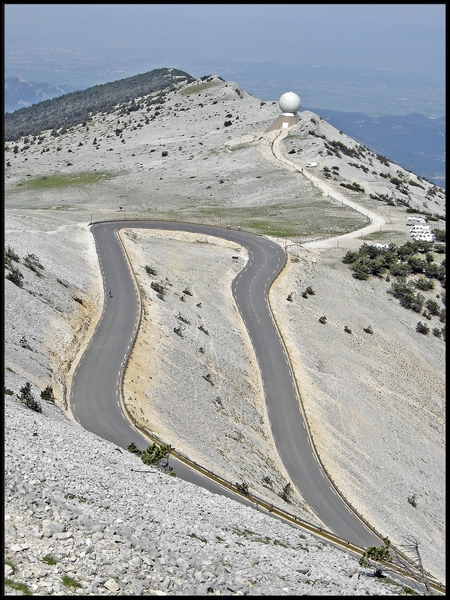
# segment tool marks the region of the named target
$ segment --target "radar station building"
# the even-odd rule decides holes
[[[269,132],[274,130],[288,128],[298,123],[299,121],[298,111],[300,107],[301,101],[299,96],[293,92],[290,91],[283,94],[279,100],[279,106],[282,113],[266,131]]]

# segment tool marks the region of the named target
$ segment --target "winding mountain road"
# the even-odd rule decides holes
[[[335,492],[318,461],[301,410],[301,406],[289,359],[268,305],[268,293],[271,285],[285,265],[286,257],[282,248],[273,241],[247,232],[196,224],[151,221],[121,221],[95,224],[92,228],[102,272],[105,297],[103,313],[92,338],[77,366],[73,378],[70,399],[72,415],[86,429],[122,448],[127,448],[132,440],[142,450],[150,444],[129,422],[123,412],[121,402],[122,374],[139,325],[140,302],[132,271],[117,233],[120,228],[139,228],[183,231],[220,237],[237,243],[248,249],[249,260],[231,284],[233,295],[250,337],[260,368],[268,413],[277,450],[292,480],[307,503],[326,526],[339,537],[361,547],[381,545],[381,540],[366,527]],[[179,477],[216,492],[235,498],[233,494],[218,484],[193,471],[181,462],[172,459],[176,464],[176,472]],[[113,289],[113,297],[109,298],[107,292]]]

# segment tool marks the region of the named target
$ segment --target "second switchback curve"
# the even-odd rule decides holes
[[[105,294],[104,310],[90,343],[80,360],[74,374],[70,399],[72,412],[76,420],[85,428],[123,448],[127,448],[132,440],[141,449],[147,448],[148,440],[134,429],[124,415],[121,404],[121,387],[123,372],[139,326],[140,302],[133,274],[117,232],[121,229],[154,229],[189,232],[224,238],[245,247],[248,252],[249,259],[232,283],[232,293],[251,340],[259,365],[268,413],[276,448],[292,481],[306,502],[324,524],[337,536],[362,548],[382,545],[382,540],[367,528],[336,492],[319,463],[304,419],[291,365],[268,303],[268,291],[285,264],[286,256],[282,247],[269,239],[243,231],[206,225],[157,221],[116,221],[94,224],[92,228],[102,271]],[[211,489],[200,475],[193,475],[190,469],[180,463],[176,467],[177,476]],[[113,298],[108,298],[107,289],[113,290]]]

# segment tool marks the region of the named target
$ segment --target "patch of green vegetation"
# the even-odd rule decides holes
[[[273,545],[278,546],[285,547],[283,548],[288,548],[289,546],[285,544],[284,543],[277,540],[274,540],[273,543]]]
[[[62,577],[62,582],[65,587],[81,588],[82,587],[81,584],[72,578],[66,575]]]
[[[365,217],[348,207],[336,204],[322,198],[318,198],[310,202],[302,202],[300,206],[293,203],[280,204],[268,206],[240,207],[225,208],[218,205],[211,205],[195,211],[197,216],[191,215],[185,218],[197,219],[201,222],[216,223],[224,226],[229,224],[234,228],[239,225],[241,229],[264,235],[289,239],[295,241],[305,241],[322,237],[331,237],[359,229],[367,224]]]
[[[232,528],[232,531],[236,534],[246,539],[252,539],[252,541],[267,545],[273,544],[274,545],[280,545],[286,547],[290,547],[277,540],[272,540],[269,536],[262,537],[258,536],[255,532],[247,529],[241,530],[237,528]],[[251,537],[255,535],[257,537]],[[235,543],[242,545],[237,542]]]
[[[44,562],[47,564],[52,566],[57,564],[57,560],[56,559],[52,554],[48,554],[43,558],[43,562]]]
[[[69,174],[57,174],[29,179],[19,184],[23,189],[40,191],[58,188],[64,188],[72,186],[92,185],[116,176],[112,173],[106,172],[96,172],[84,172]]]
[[[253,535],[254,533],[249,530],[241,530],[235,527],[232,527],[231,530],[239,536],[248,537],[249,534]]]
[[[200,537],[195,534],[196,533],[191,533],[190,536],[192,538],[198,539],[199,540],[203,542],[203,543],[207,543],[207,539],[205,538]]]
[[[419,595],[418,592],[407,586],[404,586],[403,588],[403,592],[408,595]],[[390,583],[394,585],[399,585],[394,581],[389,579],[389,578],[385,578],[387,579],[387,581],[385,580],[386,583]]]
[[[365,241],[371,241],[383,243],[401,243],[405,238],[405,234],[401,231],[390,230],[388,231],[375,232],[363,235],[361,239]]]
[[[16,572],[16,568],[14,564],[10,561],[9,560],[5,560],[5,565],[8,565],[12,570],[14,574]]]
[[[180,91],[179,93],[183,95],[188,95],[199,92],[204,91],[204,90],[213,86],[218,85],[216,82],[206,82],[200,84],[192,85],[181,90]]]
[[[17,591],[21,592],[25,595],[32,595],[31,591],[29,589],[25,584],[13,582],[12,580],[6,579],[5,580],[5,585],[6,585]]]

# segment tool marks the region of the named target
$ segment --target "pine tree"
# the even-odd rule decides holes
[[[31,385],[28,381],[20,390],[20,394],[19,399],[29,408],[37,412],[42,413],[42,408],[40,402],[36,400],[33,393],[31,387]]]

